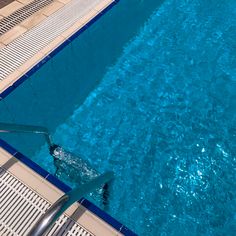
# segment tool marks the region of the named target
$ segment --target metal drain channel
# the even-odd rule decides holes
[[[54,1],[52,0],[34,0],[34,1],[14,12],[10,15],[4,18],[0,21],[0,36],[2,35],[11,29],[15,26],[23,21],[36,12],[40,10],[44,7],[48,5]]]
[[[0,235],[17,236],[24,236],[37,221],[42,214],[50,207],[50,203],[49,203],[44,199],[36,192],[28,187],[21,181],[11,174],[0,167]],[[62,215],[47,234],[47,236],[63,235],[66,236],[94,236],[94,235],[66,215]]]

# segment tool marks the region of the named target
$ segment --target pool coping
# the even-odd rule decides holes
[[[65,193],[73,189],[70,188],[70,187],[61,181],[56,177],[48,172],[40,166],[24,155],[16,150],[16,149],[2,139],[0,139],[0,147],[12,155],[21,162],[34,171],[49,182]],[[134,236],[138,234],[136,234],[125,226],[119,222],[107,213],[85,198],[79,199],[79,203],[91,212],[100,218],[115,229],[126,236]]]
[[[36,64],[18,79],[11,85],[4,90],[4,91],[0,93],[0,101],[7,97],[10,94],[19,86],[38,70],[46,63],[62,50],[64,48],[74,40],[82,33],[98,20],[101,17],[120,1],[121,0],[115,0],[106,7],[98,14],[94,17],[88,22],[69,37],[62,43],[45,57]]]

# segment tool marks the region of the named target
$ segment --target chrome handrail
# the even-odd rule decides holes
[[[44,136],[49,146],[49,148],[53,146],[53,143],[50,136],[48,129],[44,127],[38,126],[25,125],[19,124],[1,123],[0,124],[0,132],[7,133],[32,133],[45,135]]]
[[[110,181],[114,178],[114,176],[113,172],[108,172],[104,174],[97,177],[91,181],[85,184],[84,184],[79,188],[72,190],[65,194],[56,201],[40,218],[28,234],[28,236],[41,236],[45,235],[56,221],[64,212],[67,209],[72,205],[79,200],[85,195],[93,191],[98,188],[102,185]]]

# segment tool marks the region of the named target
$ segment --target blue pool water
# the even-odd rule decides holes
[[[55,140],[72,151],[86,157],[100,171],[113,170],[116,175],[111,194],[109,212],[141,235],[235,235],[236,217],[236,186],[235,181],[236,155],[236,42],[235,1],[206,1],[178,1],[168,0],[151,17],[137,36],[127,46],[115,65],[110,68],[98,86],[64,123],[58,126],[54,135]],[[42,149],[37,158],[43,158],[47,152]]]
[[[236,71],[236,0],[213,1],[195,0],[167,0],[157,8],[137,34],[125,47],[113,64],[106,68],[104,75],[94,86],[83,102],[76,102],[70,114],[58,123],[52,132],[55,142],[90,161],[98,171],[114,170],[116,177],[111,190],[108,212],[140,235],[235,235],[236,231]],[[47,152],[46,147],[42,146],[34,156],[34,160],[53,172],[53,163]],[[76,187],[76,172],[69,177],[63,176],[63,180]]]
[[[136,35],[140,28],[148,18],[153,11],[164,1],[162,0],[147,0],[143,1],[137,0],[131,0],[127,1],[121,1],[98,20],[69,45],[47,63],[36,73],[2,101],[0,101],[0,121],[4,122],[23,123],[47,126],[51,133],[72,114],[75,108],[81,104],[92,90],[98,85],[109,67],[113,65],[121,54],[123,50],[124,45]],[[5,139],[15,147],[30,157],[34,154],[37,149],[42,145],[44,141],[33,135],[21,135],[17,136],[0,134]],[[30,145],[26,145],[30,139]]]

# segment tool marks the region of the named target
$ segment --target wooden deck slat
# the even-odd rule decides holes
[[[15,0],[1,0],[0,3],[0,9],[6,6]]]
[[[11,14],[15,11],[19,9],[25,5],[17,1],[13,1],[13,2],[0,9],[0,15],[5,17]]]

